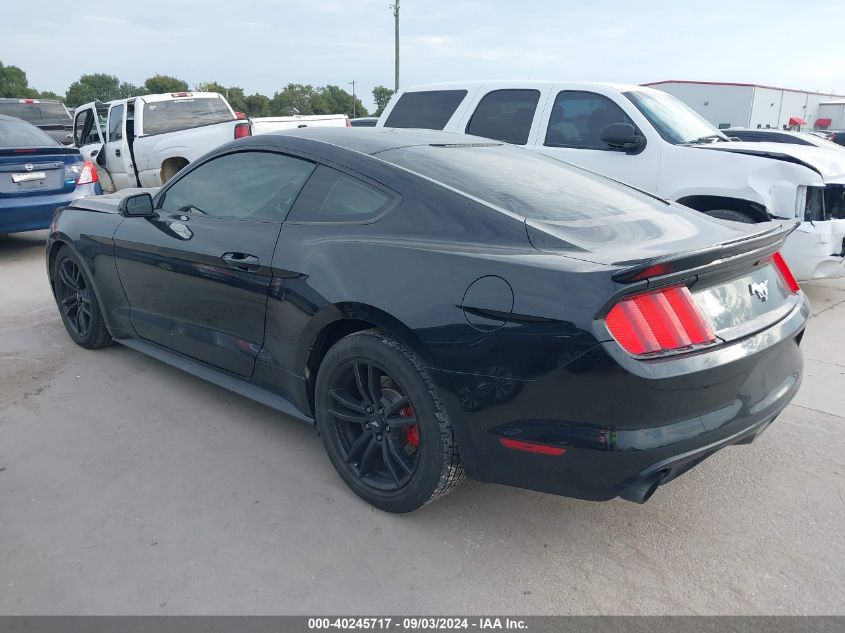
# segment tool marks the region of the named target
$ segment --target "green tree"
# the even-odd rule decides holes
[[[65,102],[68,107],[75,107],[91,101],[108,101],[122,97],[120,80],[115,76],[101,73],[82,75],[79,80],[71,84],[67,91]]]
[[[147,94],[149,94],[145,87],[135,85],[129,82],[121,82],[119,86],[118,91],[120,96],[117,98],[127,98]]]
[[[247,112],[246,98],[242,88],[238,87],[230,87],[228,88],[217,82],[213,81],[209,82],[202,82],[195,85],[194,90],[198,92],[216,92],[224,96],[235,111],[242,112]]]
[[[309,115],[314,113],[313,106],[313,102],[316,92],[313,86],[300,84],[289,84],[280,92],[276,92],[273,97],[271,103],[271,114],[275,116],[289,116],[298,114],[305,115]]]
[[[0,97],[34,98],[38,95],[37,91],[29,86],[26,74],[23,70],[16,66],[5,66],[0,61]]]
[[[37,93],[36,97],[40,99],[45,99],[54,100],[62,102],[64,101],[64,97],[61,96],[54,92],[50,91],[36,91]]]
[[[151,94],[167,93],[176,92],[188,91],[189,87],[187,82],[171,76],[157,74],[147,79],[144,84],[144,88]]]
[[[313,113],[320,114],[340,114],[345,113],[348,117],[359,116],[368,116],[368,112],[361,101],[356,96],[354,110],[352,103],[352,95],[341,87],[334,85],[328,85],[318,89],[317,94],[312,103]]]
[[[256,93],[245,98],[245,110],[246,114],[251,117],[265,117],[271,115],[271,100],[267,96]]]
[[[393,95],[395,91],[386,87],[380,85],[373,88],[372,93],[374,101],[376,105],[376,111],[374,112],[374,116],[380,116],[387,105],[390,99]]]

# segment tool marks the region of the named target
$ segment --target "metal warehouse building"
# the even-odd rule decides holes
[[[737,127],[756,128],[788,128],[806,130],[834,128],[830,108],[820,106],[829,102],[842,101],[845,96],[827,93],[813,92],[753,84],[737,83],[668,80],[643,84],[672,94],[719,128]]]

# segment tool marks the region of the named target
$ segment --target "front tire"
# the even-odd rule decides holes
[[[413,511],[453,490],[465,478],[449,420],[432,380],[418,357],[393,337],[376,330],[368,330],[347,336],[334,345],[325,356],[318,371],[315,396],[316,420],[325,447],[333,466],[351,489],[370,504],[388,512],[401,513]]]
[[[74,253],[66,246],[62,246],[58,252],[54,261],[51,276],[55,298],[65,327],[71,338],[79,345],[88,349],[97,349],[110,345],[112,340],[100,311],[96,294],[93,284]]]

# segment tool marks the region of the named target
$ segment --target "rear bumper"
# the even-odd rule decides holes
[[[804,295],[794,310],[778,324],[758,334],[707,352],[646,363],[631,359],[614,343],[602,343],[563,367],[535,381],[510,381],[515,384],[481,387],[493,379],[441,371],[432,371],[452,421],[468,476],[481,480],[590,500],[604,500],[620,496],[634,500],[646,500],[653,484],[669,481],[725,446],[750,442],[775,419],[799,389],[804,365],[798,345],[810,310]],[[502,436],[567,449],[562,455],[543,455],[517,451],[501,446]],[[468,408],[467,392],[491,394],[475,398]]]
[[[76,186],[73,192],[28,197],[0,198],[0,233],[23,232],[48,228],[56,209],[67,205],[79,198],[101,194],[102,190],[98,182]]]
[[[835,219],[826,221],[804,222],[787,238],[783,248],[783,253],[795,277],[800,281],[829,278],[838,278],[845,275],[845,219]]]

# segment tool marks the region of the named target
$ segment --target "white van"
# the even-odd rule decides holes
[[[762,222],[778,219],[804,220],[788,239],[783,251],[798,279],[831,278],[845,275],[845,153],[820,148],[772,143],[745,143],[732,141],[672,95],[654,89],[632,85],[527,81],[478,81],[426,85],[402,89],[392,99],[377,122],[378,127],[427,128],[478,135],[518,145],[584,167],[719,218],[745,222]]]
[[[250,122],[238,118],[226,99],[218,93],[188,92],[140,96],[106,102],[93,102],[78,107],[74,115],[73,143],[87,159],[95,161],[100,172],[105,171],[104,189],[118,190],[130,187],[158,187],[166,182],[181,169],[206,153],[231,140],[251,135]]]

